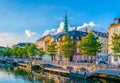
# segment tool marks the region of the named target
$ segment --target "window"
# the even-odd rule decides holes
[[[56,38],[56,43],[58,41]]]
[[[61,38],[59,38],[59,41],[61,41]]]
[[[118,57],[115,56],[114,59],[114,61],[118,61]]]
[[[97,32],[98,37],[99,36],[99,32]]]
[[[77,35],[77,40],[79,40],[79,37]]]
[[[73,36],[71,36],[72,41],[73,40]]]
[[[79,49],[77,47],[77,53],[79,53]]]
[[[115,20],[115,24],[118,24],[118,20],[119,19]]]
[[[83,33],[84,37],[86,34],[87,33]]]
[[[116,28],[118,27],[114,28],[114,33],[117,33],[118,32],[118,28]]]
[[[103,34],[104,38],[106,35],[107,34]]]

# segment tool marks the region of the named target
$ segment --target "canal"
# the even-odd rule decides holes
[[[75,78],[73,78],[65,77],[53,74],[47,73],[41,74],[43,73],[37,73],[33,71],[32,72],[26,71],[18,67],[12,67],[4,64],[0,64],[0,83],[120,83],[119,81],[107,80],[106,79],[94,78],[86,80]]]

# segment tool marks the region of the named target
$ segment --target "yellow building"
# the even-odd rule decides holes
[[[47,48],[50,43],[54,41],[54,37],[50,35],[46,35],[48,36],[45,36],[41,38],[36,41],[36,44],[38,48],[43,48],[44,51],[47,52]]]
[[[111,47],[112,41],[112,37],[114,33],[116,34],[120,34],[120,18],[116,18],[114,21],[114,23],[110,25],[108,29],[109,33],[109,37],[108,40],[109,38],[108,43],[108,54],[111,55],[114,53],[112,49],[112,45]],[[120,59],[119,61],[119,58],[111,56],[109,58],[110,63],[115,63],[115,64],[119,63]]]

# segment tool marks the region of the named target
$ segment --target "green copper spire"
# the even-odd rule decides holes
[[[67,33],[68,31],[68,27],[67,16],[67,10],[66,12],[64,22],[64,32]]]

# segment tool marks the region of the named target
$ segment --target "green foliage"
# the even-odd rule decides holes
[[[47,50],[47,54],[52,57],[52,59],[53,61],[53,57],[56,55],[57,51],[56,48],[56,44],[57,43],[53,42],[52,43],[48,45]]]
[[[28,55],[31,56],[35,56],[37,51],[37,49],[35,45],[36,44],[31,44],[28,49]]]
[[[6,56],[11,56],[12,55],[11,48],[5,48],[3,51],[3,55]]]
[[[43,50],[43,48],[39,48],[38,50],[37,48],[37,54],[41,59],[42,57],[45,53]]]
[[[112,49],[114,52],[113,56],[114,55],[117,56],[115,55],[120,55],[119,52],[120,54],[120,34],[114,34],[112,37]]]
[[[74,47],[73,49],[74,43],[71,39],[69,34],[66,34],[66,36],[64,40],[62,42],[61,48],[61,52],[62,56],[66,57],[67,58],[71,58],[69,57],[73,56],[74,52]]]
[[[17,56],[19,56],[18,49],[20,47],[16,46],[12,48],[12,55]]]
[[[36,44],[32,44],[30,45],[27,44],[23,47],[14,46],[11,50],[11,48],[7,48],[2,51],[2,53],[6,56],[18,56],[23,57],[34,56],[38,53],[39,56],[42,56],[43,52],[41,49],[36,49],[38,48],[34,45]]]
[[[97,52],[100,52],[101,50],[101,43],[97,40],[99,39],[95,37],[92,31],[91,31],[87,34],[88,35],[83,38],[81,38],[83,39],[79,42],[78,47],[81,51],[82,54],[86,56],[95,56]]]
[[[26,44],[24,47],[25,53],[24,51],[24,56],[27,57],[28,57],[28,49],[30,45]]]

